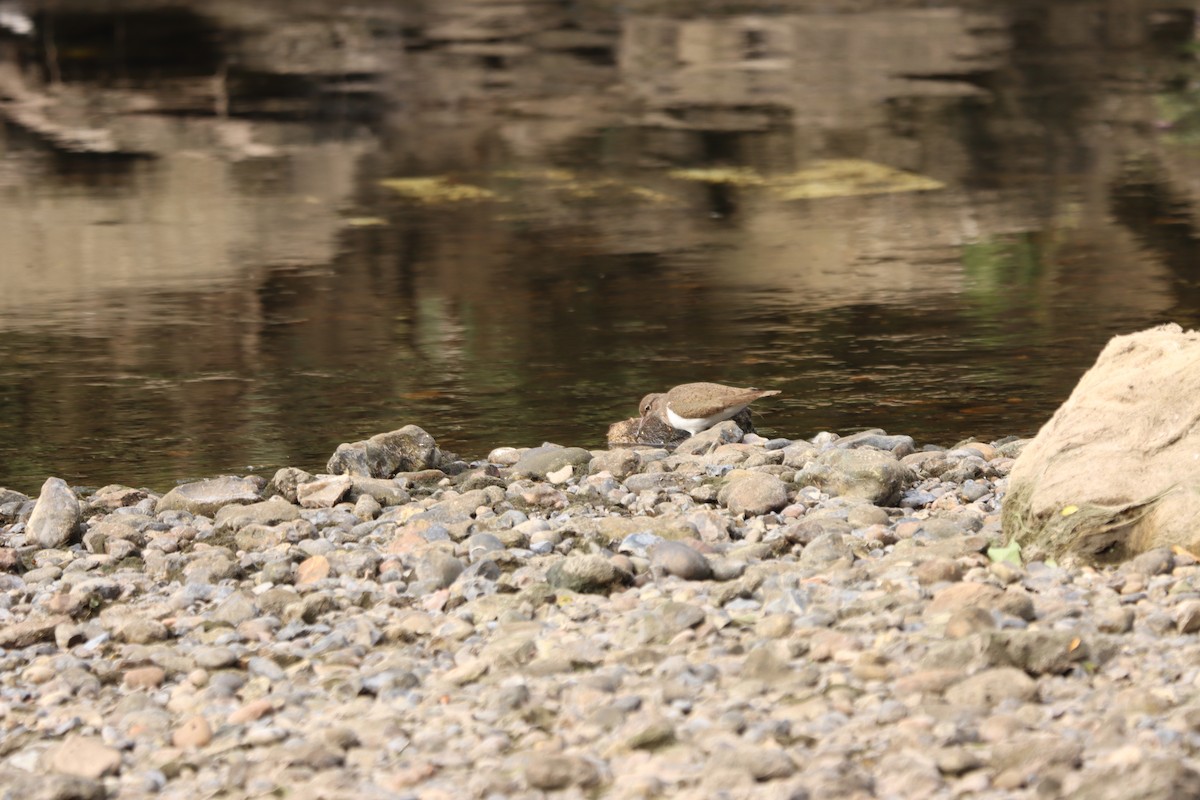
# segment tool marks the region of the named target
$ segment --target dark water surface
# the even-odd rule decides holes
[[[32,493],[49,474],[87,485],[115,482],[163,488],[182,478],[291,465],[317,471],[336,445],[415,422],[447,449],[475,458],[497,445],[602,444],[608,423],[633,415],[642,394],[698,379],[782,389],[784,395],[760,403],[760,431],[794,438],[877,427],[932,443],[1035,433],[1111,336],[1171,320],[1192,327],[1200,314],[1200,98],[1193,12],[1139,2],[892,3],[436,2],[310,3],[109,4],[24,5],[31,31],[0,35],[0,484]]]

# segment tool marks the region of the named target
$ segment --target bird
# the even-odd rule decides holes
[[[673,427],[694,435],[736,415],[757,399],[780,394],[780,390],[762,390],[754,388],[741,388],[706,382],[679,384],[665,393],[652,393],[645,396],[639,406],[641,421],[640,430],[650,416],[657,415],[667,421]]]

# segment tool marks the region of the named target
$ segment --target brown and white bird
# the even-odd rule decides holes
[[[720,422],[731,418],[760,398],[780,394],[779,390],[761,390],[753,388],[740,388],[713,383],[700,382],[677,385],[666,393],[654,393],[646,395],[641,402],[639,408],[643,426],[650,415],[657,415],[674,427],[694,435]]]

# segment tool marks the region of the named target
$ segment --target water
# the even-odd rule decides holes
[[[607,424],[634,415],[641,395],[694,379],[782,389],[757,407],[760,431],[792,437],[879,427],[935,444],[1036,433],[1111,336],[1170,320],[1194,326],[1200,304],[1196,202],[1200,193],[1194,19],[1128,2],[922,7],[712,3],[686,13],[669,3],[510,4],[488,17],[483,6],[444,1],[424,4],[258,4],[253,15],[233,4],[91,13],[85,3],[27,4],[35,35],[0,37],[0,96],[8,96],[0,156],[0,484],[32,493],[49,474],[88,486],[116,482],[163,489],[184,478],[293,465],[317,471],[337,445],[415,422],[447,449],[475,458],[497,445],[602,444]],[[811,172],[843,162],[874,171],[858,182]]]

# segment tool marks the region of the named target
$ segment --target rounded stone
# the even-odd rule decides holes
[[[653,569],[687,580],[706,580],[712,577],[712,568],[707,558],[696,550],[681,542],[661,540],[650,548],[650,562]]]

